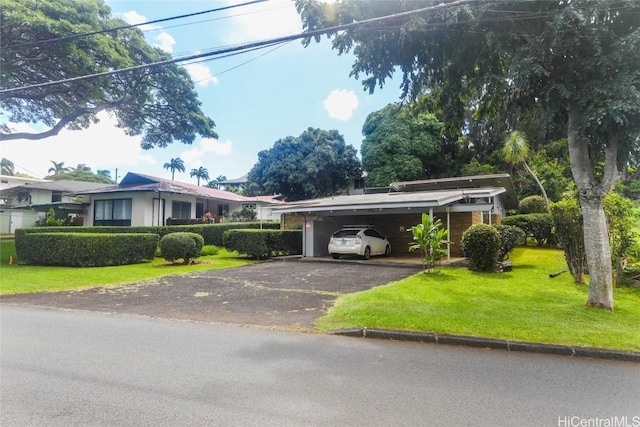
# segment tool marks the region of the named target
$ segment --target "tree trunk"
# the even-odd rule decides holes
[[[545,189],[541,182],[538,178],[534,172],[525,161],[523,161],[525,168],[534,179],[541,191],[547,208],[549,207],[549,200]]]
[[[603,199],[613,186],[619,175],[617,168],[617,139],[613,135],[606,140],[605,157],[605,163],[600,184],[596,180],[589,156],[589,148],[585,139],[579,135],[577,126],[583,114],[577,103],[571,103],[568,108],[568,140],[571,168],[574,179],[579,192],[581,206],[583,213],[584,242],[589,275],[589,293],[586,305],[590,307],[598,307],[613,311],[613,273],[607,223],[603,207]]]

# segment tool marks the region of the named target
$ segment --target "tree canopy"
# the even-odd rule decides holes
[[[1,139],[42,139],[57,134],[64,128],[73,130],[84,129],[98,121],[97,114],[105,110],[115,117],[119,126],[129,135],[142,135],[141,148],[164,147],[175,140],[190,144],[196,136],[215,137],[214,122],[202,112],[193,82],[184,68],[174,64],[159,66],[46,86],[32,87],[35,85],[147,64],[172,58],[169,54],[148,44],[138,28],[127,28],[79,37],[69,37],[125,26],[126,22],[111,17],[111,9],[101,0],[2,0],[0,10],[0,101],[6,122],[0,123]],[[41,123],[50,129],[40,132],[14,132],[10,123]]]
[[[381,110],[369,114],[364,123],[362,132],[365,137],[361,147],[363,169],[367,171],[367,186],[386,186],[393,182],[423,179],[429,177],[437,177],[440,172],[440,167],[443,163],[440,157],[442,137],[442,125],[432,114],[422,113],[415,115],[406,107],[396,104],[390,104]]]
[[[477,117],[503,117],[501,124],[507,132],[517,129],[520,121],[533,111],[545,110],[545,117],[553,118],[552,124],[565,129],[573,178],[579,191],[584,221],[584,239],[590,275],[590,288],[587,304],[613,310],[612,274],[603,199],[619,178],[631,155],[637,152],[640,129],[640,6],[635,0],[520,1],[418,2],[382,2],[374,0],[344,1],[324,5],[315,0],[295,0],[306,30],[316,29],[433,6],[428,12],[412,13],[330,34],[334,48],[340,53],[352,50],[356,57],[351,74],[362,81],[365,88],[372,92],[397,72],[402,74],[401,88],[404,95],[414,98],[425,92],[436,91],[446,126],[464,130],[467,107],[474,104]]]
[[[331,131],[309,128],[297,137],[290,136],[276,141],[271,149],[264,150],[258,153],[258,161],[249,173],[245,194],[251,195],[262,194],[280,194],[290,201],[334,195],[349,184],[349,178],[360,177],[362,173],[361,164],[357,157],[357,150],[351,145],[346,145],[343,137],[335,129]]]

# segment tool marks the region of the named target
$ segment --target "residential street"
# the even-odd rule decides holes
[[[637,363],[375,340],[287,332],[262,328],[153,318],[145,316],[5,305],[0,308],[0,424],[4,426],[117,426],[134,425],[157,426],[299,426],[303,425],[432,426],[570,426],[587,419],[613,419],[626,422],[625,426],[640,426],[640,369]]]

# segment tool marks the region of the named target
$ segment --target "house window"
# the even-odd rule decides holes
[[[59,202],[63,201],[62,200],[62,193],[60,192],[53,192],[52,195],[52,203]]]
[[[218,206],[218,210],[217,215],[219,216],[223,216],[228,215],[229,211],[229,205],[227,204],[219,204]]]
[[[365,187],[364,183],[364,179],[360,178],[356,179],[354,179],[354,189],[364,189]]]
[[[94,207],[94,226],[131,226],[132,203],[132,199],[113,199],[111,200],[96,200]]]
[[[177,201],[172,201],[172,212],[171,217],[175,219],[191,219],[191,203],[187,202]]]
[[[242,206],[243,210],[245,208],[249,209],[256,210],[256,204],[254,203],[243,203]]]
[[[196,218],[202,218],[204,214],[204,207],[203,203],[196,203]]]

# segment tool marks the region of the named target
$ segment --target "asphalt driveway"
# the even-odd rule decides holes
[[[399,280],[420,271],[421,266],[395,266],[370,263],[332,262],[315,262],[296,259],[284,261],[272,261],[228,269],[207,271],[184,276],[170,276],[159,279],[114,287],[102,287],[76,291],[3,296],[0,300],[3,304],[22,304],[94,311],[134,314],[157,317],[220,323],[230,323],[285,328],[313,328],[314,319],[323,316],[340,295],[357,292]]]

